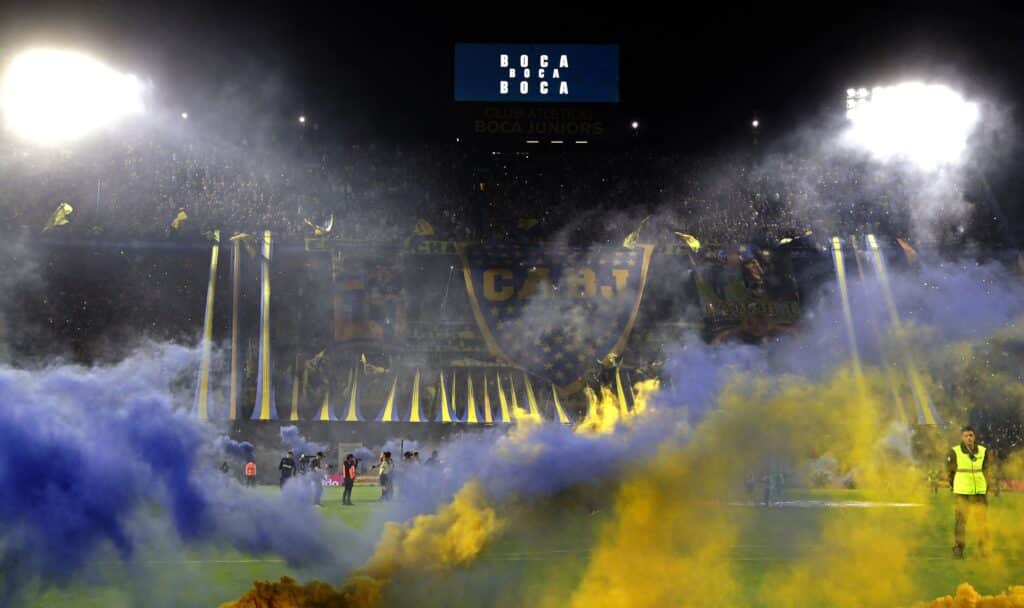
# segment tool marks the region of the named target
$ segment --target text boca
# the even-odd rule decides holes
[[[569,59],[567,54],[560,54],[557,61],[553,63],[551,57],[547,54],[540,54],[536,60],[537,68],[532,68],[530,54],[519,54],[517,64],[513,66],[513,61],[510,55],[506,53],[500,53],[498,57],[498,64],[500,69],[507,70],[507,80],[499,80],[499,95],[508,95],[514,90],[523,96],[531,94],[531,78],[536,78],[536,89],[540,95],[546,96],[554,91],[560,96],[569,96],[569,83],[562,79],[562,70],[569,68]]]

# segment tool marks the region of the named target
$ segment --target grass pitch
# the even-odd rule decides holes
[[[758,594],[792,563],[816,559],[825,549],[815,542],[822,527],[839,519],[853,531],[865,517],[883,517],[887,527],[918,539],[910,563],[912,577],[923,596],[908,598],[908,603],[952,593],[958,583],[969,581],[982,593],[993,593],[1024,582],[1024,554],[1018,539],[1008,538],[997,529],[992,529],[998,556],[1007,567],[992,570],[969,552],[965,561],[951,560],[952,499],[947,492],[929,496],[926,505],[907,508],[879,506],[864,508],[841,508],[810,505],[797,501],[855,501],[861,498],[855,491],[791,491],[785,499],[795,502],[766,509],[736,502],[722,508],[734,510],[743,524],[740,540],[731,552],[735,576],[751,606],[768,606]],[[562,599],[567,600],[582,576],[601,525],[615,515],[606,508],[592,514],[587,507],[575,506],[563,509],[546,509],[528,513],[532,526],[500,537],[468,568],[437,578],[425,577],[414,585],[399,585],[390,599],[395,606],[478,606],[482,598],[502,597],[501,605],[528,605],[540,595],[558,605]],[[97,563],[87,577],[63,589],[33,590],[33,606],[60,608],[112,608],[143,605],[213,607],[242,595],[255,579],[276,579],[287,574],[301,580],[303,576],[272,556],[250,556],[231,551],[191,551],[141,556],[149,562],[144,581],[117,563]],[[365,528],[378,504],[379,489],[359,486],[354,490],[354,508],[340,505],[340,489],[328,489],[324,496],[323,517],[335,518],[356,529]],[[1024,495],[1007,494],[990,498],[992,516],[1024,511]],[[623,568],[638,568],[638,585],[643,584],[640,571],[645,565],[623,563]],[[923,526],[919,512],[913,515],[909,509],[927,509]],[[260,488],[269,493],[277,488]]]

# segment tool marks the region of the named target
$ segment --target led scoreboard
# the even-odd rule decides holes
[[[614,44],[488,44],[460,43],[455,46],[454,97],[457,102],[531,102],[554,103],[615,103],[619,101],[619,46]]]

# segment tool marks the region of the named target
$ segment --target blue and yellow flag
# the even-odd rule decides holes
[[[59,204],[54,212],[43,227],[43,232],[69,223],[71,214],[74,210],[72,206],[67,202],[63,202]]]
[[[491,353],[504,363],[520,368],[562,387],[578,387],[585,372],[594,362],[624,349],[638,311],[646,280],[652,249],[648,244],[632,249],[614,247],[592,248],[586,251],[567,248],[498,243],[489,245],[473,244],[461,248],[464,278],[475,318]]]

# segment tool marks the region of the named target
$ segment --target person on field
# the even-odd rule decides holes
[[[946,463],[951,487],[955,502],[954,543],[953,552],[955,559],[962,559],[966,542],[966,526],[969,519],[973,519],[977,529],[980,554],[985,557],[988,537],[987,522],[987,487],[986,472],[989,468],[991,459],[985,447],[977,443],[975,430],[968,425],[962,429],[960,445],[953,446],[947,456]]]
[[[353,506],[351,498],[354,485],[357,475],[357,461],[353,454],[347,454],[343,466],[343,488],[342,505]]]
[[[282,488],[287,480],[291,478],[295,471],[296,466],[292,451],[288,451],[286,455],[281,460],[279,464],[280,478],[280,485]]]
[[[308,462],[308,467],[310,482],[313,486],[314,498],[314,502],[315,506],[322,507],[321,503],[323,490],[324,476],[324,456],[323,452],[317,452],[315,456],[310,458]]]
[[[381,501],[390,501],[392,496],[392,477],[394,465],[390,451],[386,451],[381,454],[379,468],[379,480],[381,487]]]
[[[246,464],[244,469],[245,475],[245,485],[248,487],[254,487],[256,484],[256,465],[253,460],[249,460]]]

